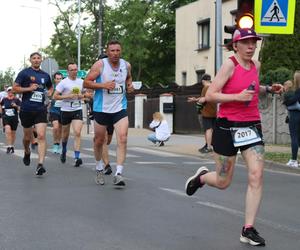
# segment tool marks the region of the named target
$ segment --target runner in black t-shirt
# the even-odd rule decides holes
[[[38,144],[38,163],[36,171],[36,175],[43,175],[46,171],[43,165],[46,152],[46,139],[47,115],[47,96],[51,95],[53,90],[51,79],[48,73],[41,70],[40,67],[42,60],[41,53],[35,52],[30,55],[31,67],[22,70],[18,75],[13,86],[14,92],[22,94],[22,102],[19,116],[23,127],[24,135],[23,139],[24,153],[23,163],[26,165],[30,165],[30,143],[32,135],[32,127],[35,126],[37,134]]]

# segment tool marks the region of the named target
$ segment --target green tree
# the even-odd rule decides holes
[[[0,71],[0,90],[3,90],[5,84],[12,85],[14,81],[15,72],[14,71],[11,67],[9,68],[5,71],[4,72]]]
[[[154,85],[160,83],[166,84],[174,80],[175,70],[175,9],[188,3],[194,2],[196,0],[175,0],[171,1],[167,0],[117,0],[117,5],[113,8],[104,5],[104,24],[103,43],[105,44],[112,39],[118,39],[122,43],[123,51],[123,57],[132,64],[133,76],[135,80],[140,80],[149,85]],[[55,28],[55,33],[51,40],[51,45],[44,51],[57,60],[61,68],[65,68],[69,61],[77,61],[77,40],[76,36],[77,10],[77,1],[57,0],[50,0],[56,6],[59,11],[59,16],[54,20]],[[90,68],[98,55],[98,41],[99,3],[92,0],[82,0],[82,8],[83,16],[89,17],[85,25],[82,25],[81,48],[81,68],[86,69]]]
[[[50,45],[43,52],[56,59],[61,69],[62,68],[66,68],[69,62],[77,62],[78,35],[78,8],[77,1],[57,0],[51,0],[50,3],[56,6],[59,14],[54,20],[55,32],[51,39]],[[81,69],[88,69],[97,57],[98,55],[98,26],[97,26],[99,15],[98,13],[99,9],[98,2],[91,0],[81,0],[81,23],[80,27],[81,39]]]
[[[265,38],[262,50],[260,55],[262,64],[261,68],[261,72],[263,75],[268,73],[270,70],[274,70],[281,67],[284,67],[293,71],[300,69],[300,59],[299,61],[300,55],[300,1],[296,1],[295,24],[294,30],[294,34],[290,35],[271,35]]]
[[[124,56],[132,65],[134,79],[142,81],[148,85],[163,84],[167,84],[174,81],[175,69],[175,12],[177,8],[188,3],[195,2],[190,0],[173,1],[165,0],[155,1],[123,0],[118,2],[119,6],[111,11],[109,18],[106,18],[106,27],[109,27],[110,33],[121,41],[123,45]]]

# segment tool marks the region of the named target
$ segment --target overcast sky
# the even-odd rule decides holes
[[[12,67],[17,73],[24,64],[24,60],[28,61],[30,53],[37,50],[40,46],[45,47],[49,44],[49,40],[54,31],[53,18],[56,14],[56,9],[53,5],[48,5],[48,0],[1,0],[0,5],[0,29],[1,33],[0,44],[0,71],[5,71],[8,67]],[[113,4],[114,0],[108,0],[108,4]],[[40,33],[40,23],[42,28]]]

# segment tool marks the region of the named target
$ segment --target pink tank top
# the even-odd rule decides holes
[[[243,90],[248,88],[252,83],[255,85],[255,93],[251,101],[247,103],[245,102],[233,102],[221,103],[219,107],[218,116],[220,118],[226,118],[230,121],[242,121],[240,122],[249,121],[256,121],[260,120],[260,115],[258,105],[259,86],[259,82],[258,73],[255,65],[252,61],[250,70],[244,69],[238,62],[234,56],[229,58],[234,62],[235,67],[234,72],[231,78],[227,82],[222,89],[222,93],[227,94],[239,93]]]

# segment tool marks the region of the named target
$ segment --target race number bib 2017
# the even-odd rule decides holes
[[[34,91],[31,96],[30,101],[37,102],[41,103],[43,100],[43,93],[38,91]]]
[[[116,86],[114,89],[110,90],[108,90],[108,94],[122,94],[123,92],[123,87],[121,84],[120,86]]]
[[[248,145],[253,143],[258,142],[262,140],[258,132],[256,127],[252,126],[253,127],[231,128],[230,129],[233,141],[234,147],[238,147]]]

